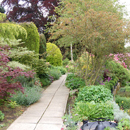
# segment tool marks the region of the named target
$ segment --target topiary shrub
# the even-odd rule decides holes
[[[46,60],[51,64],[55,66],[62,66],[62,55],[60,50],[55,44],[51,43],[47,43],[47,55]]]
[[[27,33],[25,29],[21,26],[17,24],[13,23],[0,23],[0,40],[1,38],[8,39],[6,38],[13,39],[14,39],[20,36],[21,34],[24,39],[28,38],[27,37]],[[0,19],[4,18],[4,16],[0,16],[3,18],[0,18]]]
[[[26,40],[24,36],[23,38],[23,35],[18,36],[17,39],[22,39],[23,43],[24,42],[26,43],[21,46],[25,47],[29,48],[28,49],[33,51],[33,50],[37,53],[39,53],[39,34],[37,28],[33,22],[31,22],[25,23],[27,22],[19,24],[26,29],[25,30],[27,31],[27,36]]]
[[[40,57],[38,58],[46,58],[46,38],[44,34],[39,34],[40,38],[39,42],[40,44],[39,51]]]

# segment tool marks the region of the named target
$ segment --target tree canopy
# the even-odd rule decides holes
[[[60,17],[56,19],[56,23],[52,23],[52,28],[48,30],[51,32],[51,36],[50,40],[55,39],[56,39],[60,46],[64,46],[77,45],[79,46],[78,50],[80,49],[81,54],[87,50],[91,56],[92,62],[88,62],[89,66],[93,67],[89,70],[86,70],[86,73],[85,76],[87,80],[89,76],[90,81],[87,83],[93,84],[97,78],[98,74],[102,69],[105,62],[109,57],[110,52],[111,53],[118,53],[124,51],[124,47],[125,39],[129,37],[130,31],[129,26],[129,22],[124,19],[123,20],[122,14],[123,14],[121,6],[114,4],[114,1],[110,0],[103,2],[103,0],[62,0],[61,4],[56,10]]]
[[[52,16],[56,13],[55,12],[54,10],[57,5],[58,7],[58,0],[3,0],[2,3],[2,5],[8,7],[7,13],[7,17],[14,21],[15,22],[32,22],[30,21],[34,22],[40,32],[43,32],[44,28],[44,26],[47,22],[47,21],[51,20],[46,16]]]

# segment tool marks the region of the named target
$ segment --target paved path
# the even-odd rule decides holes
[[[38,102],[32,105],[18,118],[13,122],[7,130],[61,130],[61,128],[63,124],[62,116],[64,115],[66,107],[67,101],[69,94],[69,89],[66,88],[64,84],[65,83],[66,75],[63,75],[60,79],[55,81],[43,92],[42,96]]]

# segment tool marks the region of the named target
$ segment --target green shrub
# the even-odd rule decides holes
[[[17,24],[13,23],[0,23],[0,38],[3,37],[4,39],[9,38],[10,39],[14,39],[19,36],[22,35],[24,39],[25,38],[26,40],[27,36],[27,32],[24,28]]]
[[[67,81],[66,81],[65,85],[72,90],[75,89],[77,89],[85,86],[85,82],[84,79],[76,77],[74,77],[72,78]]]
[[[102,103],[104,102],[100,103],[95,103],[93,100],[92,102],[88,102],[82,103],[84,102],[78,102],[75,106],[73,110],[73,115],[72,113],[74,120],[80,121],[85,120],[90,120],[98,118],[105,118],[113,120],[114,118],[113,108],[113,104],[110,102]]]
[[[47,77],[43,78],[45,77],[41,78],[40,79],[40,80],[42,84],[43,88],[45,86],[47,86],[51,84],[51,81],[48,76],[48,79]]]
[[[76,77],[74,73],[71,73],[67,75],[66,81],[70,80],[75,77]]]
[[[18,106],[16,102],[17,101],[9,101],[7,105],[8,107],[13,109],[17,107]]]
[[[16,61],[11,61],[10,63],[9,61],[7,65],[14,69],[15,68],[19,67],[20,68],[24,70],[25,71],[31,70],[31,67],[20,63]]]
[[[115,85],[116,85],[119,80],[117,77],[113,77],[110,81],[106,81],[105,84],[105,86],[104,87],[109,89],[112,90],[113,90]]]
[[[80,89],[80,90],[76,99],[77,102],[82,101],[83,102],[87,102],[85,101],[89,102],[94,101],[95,103],[100,102],[105,102],[109,100],[112,100],[113,97],[110,90],[106,88],[105,88],[101,85],[99,86],[86,86]]]
[[[75,62],[69,61],[68,65],[65,66],[68,72],[75,73],[75,67],[73,67],[77,64]]]
[[[130,86],[126,86],[121,88],[120,89],[117,93],[117,95],[121,96],[122,97],[130,97]]]
[[[21,46],[25,47],[29,48],[27,49],[37,52],[35,53],[39,53],[39,35],[38,30],[36,26],[33,22],[31,22],[25,23],[27,22],[19,24],[24,28],[25,28],[25,29],[27,32],[27,38],[23,37],[23,35],[20,35],[16,38],[18,39],[22,39],[23,43],[24,42],[26,43]]]
[[[3,121],[4,119],[4,112],[3,114],[1,110],[0,113],[0,121]]]
[[[15,79],[15,80],[20,82],[22,85],[23,87],[25,85],[29,87],[33,87],[34,85],[34,84],[39,86],[40,88],[41,86],[40,79],[35,75],[33,78],[29,77],[28,78],[24,76],[20,76]]]
[[[109,71],[108,76],[111,77],[117,77],[118,78],[120,82],[122,87],[126,85],[126,83],[130,81],[130,75],[129,71],[125,68],[119,63],[117,63],[113,61],[109,61],[106,65],[106,67]]]
[[[124,97],[120,97],[118,94],[115,99],[116,100],[116,104],[117,102],[120,107],[121,108],[126,109],[130,109],[130,98]]]
[[[68,65],[69,61],[69,59],[67,58],[63,60],[63,64],[64,66]]]
[[[46,58],[46,39],[44,34],[39,34],[40,38],[39,42],[40,40],[39,44],[40,43],[39,51],[40,57],[41,58]]]
[[[40,99],[42,93],[41,92],[42,88],[41,90],[41,87],[35,85],[32,87],[28,87],[28,85],[24,84],[24,86],[23,86],[25,90],[24,93],[24,95],[22,92],[18,91],[17,90],[16,94],[12,95],[11,100],[12,101],[16,101],[17,104],[27,106],[36,102]]]
[[[65,68],[62,66],[58,66],[53,68],[60,70],[60,71],[63,76],[66,72],[67,71],[66,68]]]
[[[51,43],[47,43],[47,55],[46,60],[51,64],[55,66],[62,66],[62,55],[60,50],[55,44]]]
[[[130,120],[125,118],[124,118],[117,124],[119,125],[115,128],[118,128],[120,130],[130,130]]]
[[[53,80],[58,80],[60,78],[61,74],[60,70],[59,70],[55,68],[56,69],[49,69],[49,74],[55,79]]]
[[[17,61],[28,66],[32,67],[32,69],[34,69],[37,73],[39,75],[46,73],[47,73],[47,67],[46,63],[44,59],[40,59],[36,58],[39,56],[37,54],[32,51],[30,51],[26,48],[20,47],[16,49],[14,49],[11,51],[9,52],[12,54],[8,55],[13,59],[11,60]]]

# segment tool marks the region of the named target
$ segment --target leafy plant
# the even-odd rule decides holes
[[[65,66],[69,63],[69,59],[67,58],[63,60],[63,65]]]
[[[60,70],[56,69],[49,69],[49,74],[55,79],[53,80],[58,80],[60,78],[61,74]]]
[[[110,102],[102,103],[104,102],[100,103],[96,103],[93,101],[91,102],[80,102],[76,103],[76,104],[73,110],[73,117],[75,121],[90,120],[98,118],[105,118],[113,120],[114,118],[113,108],[113,104]]]
[[[4,119],[4,112],[3,114],[1,110],[0,113],[0,121],[3,121]]]
[[[17,101],[9,101],[7,105],[8,107],[13,109],[17,107],[18,106],[16,102]]]
[[[67,71],[66,68],[65,68],[62,66],[58,66],[53,68],[60,70],[60,71],[63,76],[66,72]]]
[[[94,101],[95,103],[100,102],[105,102],[109,100],[112,100],[113,97],[109,89],[105,88],[101,85],[97,86],[86,86],[80,89],[78,95],[76,99],[76,102],[82,101],[80,102],[87,102],[85,101],[89,102]]]
[[[122,118],[118,124],[117,128],[120,130],[129,130],[130,128],[130,120],[125,118]]]
[[[115,99],[117,101],[115,102],[119,104],[118,105],[121,107],[119,108],[126,109],[130,109],[130,98],[126,97],[120,97],[118,94]]]
[[[70,80],[75,77],[76,77],[74,73],[71,73],[67,75],[66,81]]]
[[[109,71],[108,76],[111,77],[117,77],[119,79],[119,83],[120,82],[122,87],[126,85],[126,83],[130,81],[130,75],[129,71],[125,68],[119,63],[117,63],[114,61],[109,61],[111,62],[107,62],[106,67]]]
[[[112,77],[112,79],[111,77],[109,81],[108,79],[105,83],[104,81],[104,87],[109,88],[107,89],[113,90],[114,89],[114,85],[115,87],[116,85],[119,80],[117,77]]]
[[[28,106],[29,105],[34,103],[39,100],[39,99],[41,96],[41,90],[43,90],[39,87],[34,85],[33,87],[29,87],[26,85],[24,85],[24,91],[25,89],[24,94],[19,91],[17,91],[15,95],[12,95],[11,99],[12,101],[16,101],[17,104],[22,105]]]
[[[40,80],[42,84],[43,88],[45,86],[47,86],[51,84],[51,81],[49,77],[41,77]],[[52,80],[53,82],[53,78],[52,76]]]
[[[64,119],[64,123],[66,126],[66,130],[76,130],[77,129],[77,125],[75,124],[78,123],[74,121],[71,114],[66,114],[61,118]]]
[[[76,77],[74,77],[70,79],[64,84],[69,88],[71,89],[75,89],[80,88],[85,86],[85,82],[84,79]]]

